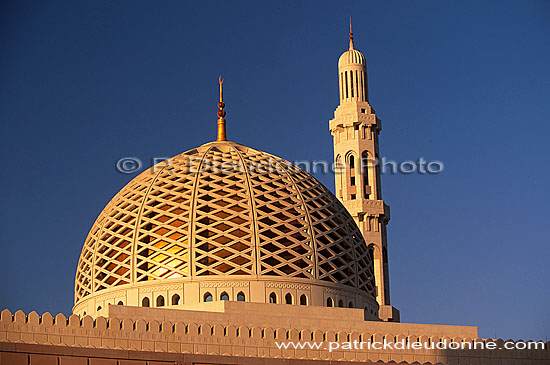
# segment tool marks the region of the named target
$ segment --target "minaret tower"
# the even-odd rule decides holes
[[[335,177],[336,194],[355,220],[373,254],[377,299],[380,306],[379,317],[386,321],[399,321],[399,311],[390,305],[388,258],[386,226],[390,219],[389,207],[382,201],[380,174],[379,166],[373,162],[379,158],[379,135],[382,123],[369,103],[366,60],[363,54],[354,48],[353,36],[350,18],[350,28],[349,49],[339,57],[338,68],[340,103],[334,113],[334,119],[330,120],[329,126],[333,139],[336,168]]]

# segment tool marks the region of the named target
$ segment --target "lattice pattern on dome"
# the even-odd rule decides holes
[[[194,215],[194,250],[195,276],[216,275],[254,275],[253,259],[254,255],[253,226],[253,217],[250,208],[251,200],[245,173],[231,166],[242,166],[239,154],[234,149],[211,147],[205,155],[203,162],[204,168],[200,170],[196,191]]]
[[[317,246],[318,278],[322,280],[357,287],[371,294],[374,290],[374,281],[372,260],[358,228],[351,217],[330,191],[311,176],[302,170],[294,168],[293,178],[305,201],[311,220]]]
[[[314,272],[313,251],[311,235],[307,219],[306,208],[298,190],[288,174],[286,161],[274,157],[259,151],[250,150],[244,154],[244,162],[248,169],[249,177],[255,200],[256,217],[259,240],[260,274],[268,276],[285,276],[305,278],[314,278]],[[268,165],[265,161],[271,161]],[[263,164],[265,169],[260,168]]]
[[[137,176],[116,195],[101,213],[92,227],[82,249],[75,280],[75,303],[92,293],[122,285],[170,279],[181,280],[213,276],[264,277],[268,278],[287,277],[305,280],[315,280],[353,287],[374,295],[374,280],[371,254],[351,216],[329,190],[307,173],[286,161],[266,153],[230,142],[214,142],[176,156]]]
[[[134,280],[139,282],[144,281],[186,277],[190,276],[189,269],[189,242],[188,238],[189,220],[189,203],[194,182],[193,177],[186,172],[198,166],[198,154],[190,153],[177,156],[164,165],[156,176],[148,193],[140,212],[137,238],[135,242],[135,254],[134,259],[135,275]]]

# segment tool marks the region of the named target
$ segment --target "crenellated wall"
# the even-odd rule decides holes
[[[229,302],[220,304],[217,312],[194,311],[118,306],[109,306],[111,318],[99,317],[95,319],[89,316],[82,318],[74,314],[67,318],[61,313],[53,317],[49,312],[39,316],[35,311],[28,314],[18,310],[14,315],[8,310],[1,311],[0,326],[0,343],[25,344],[35,344],[76,348],[129,350],[141,352],[217,355],[244,357],[348,361],[368,360],[372,361],[417,363],[456,363],[460,357],[460,364],[480,364],[493,363],[491,359],[516,359],[518,364],[548,364],[550,354],[549,350],[496,350],[492,351],[474,350],[369,350],[345,351],[278,349],[275,341],[313,341],[318,342],[343,341],[400,341],[437,343],[442,341],[469,342],[476,340],[477,332],[476,327],[466,327],[356,321],[357,310],[340,308],[325,308],[329,312],[312,314],[309,318],[294,317],[295,326],[281,321],[281,326],[272,326],[272,323],[262,324],[262,311],[271,309],[272,313],[280,313],[278,305],[256,305],[239,315],[237,311],[244,303]],[[333,311],[332,329],[315,317]],[[310,321],[317,321],[318,329],[312,329]]]

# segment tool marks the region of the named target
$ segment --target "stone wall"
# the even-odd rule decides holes
[[[50,347],[53,352],[56,347],[67,348],[80,351],[84,349],[127,351],[144,354],[167,354],[173,359],[186,355],[221,356],[225,358],[300,359],[341,361],[404,362],[457,364],[460,358],[460,364],[519,364],[540,365],[549,363],[550,355],[547,343],[546,350],[496,350],[492,351],[472,350],[380,350],[342,351],[287,349],[278,349],[275,341],[365,341],[370,340],[381,341],[385,338],[389,341],[402,340],[439,343],[439,341],[470,342],[475,338],[428,335],[431,325],[373,322],[363,322],[357,324],[364,327],[364,331],[347,331],[339,329],[339,319],[333,319],[334,330],[319,329],[311,330],[299,325],[293,326],[238,325],[243,322],[254,323],[254,313],[241,312],[238,319],[230,310],[226,313],[182,311],[181,318],[185,321],[172,321],[165,319],[155,320],[147,317],[157,316],[159,311],[165,311],[164,319],[174,315],[177,310],[110,306],[111,318],[99,317],[95,319],[88,316],[83,318],[73,315],[67,318],[61,313],[54,317],[48,312],[40,316],[34,311],[27,315],[20,310],[13,314],[8,310],[2,311],[0,321],[0,338],[2,359],[9,355],[26,353],[30,359],[30,350],[17,350],[17,345],[43,345],[42,355]],[[114,313],[132,312],[128,317],[140,316],[139,309],[145,319],[112,317]],[[445,331],[445,327],[461,329],[456,326],[435,326],[430,332]],[[398,332],[381,331],[383,325]],[[426,332],[409,333],[413,328],[421,331],[423,327]],[[461,331],[470,332],[472,327],[466,327]],[[350,310],[341,308],[328,308],[332,310]],[[369,329],[371,325],[376,325],[376,331]],[[1,365],[13,364],[2,360]],[[278,311],[271,305],[273,313]],[[349,325],[342,321],[344,327]]]

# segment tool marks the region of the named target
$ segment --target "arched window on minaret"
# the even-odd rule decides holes
[[[380,171],[377,166],[376,183],[376,187],[377,199],[382,199],[381,189],[380,172]],[[376,154],[375,159],[375,161],[380,161],[378,154]]]
[[[344,87],[344,72],[341,72],[340,75],[340,96],[341,100],[344,100],[344,94],[345,96]]]
[[[363,90],[364,93],[363,100],[364,101],[368,102],[368,95],[367,80],[367,76],[365,72],[362,72]]]
[[[362,96],[360,94],[361,89],[359,89],[359,73],[358,74],[356,70],[355,72],[355,85],[357,88],[357,99],[358,99]],[[360,72],[362,71],[358,71]]]
[[[364,101],[363,82],[363,72],[361,71],[359,71],[358,78],[358,96],[360,100],[360,101]]]
[[[356,95],[359,100],[360,96],[359,79],[359,75],[358,71],[356,71],[354,72],[355,76],[356,94]]]
[[[348,168],[349,166],[347,173],[348,185],[348,189],[349,199],[354,200],[357,198],[356,180],[355,157],[352,153],[349,153],[348,158]]]
[[[345,80],[345,96],[347,100],[348,97],[348,72],[346,71],[344,72],[345,76],[344,78]]]
[[[345,167],[343,163],[342,162],[342,157],[338,154],[335,160],[335,166],[334,170],[336,181],[336,193],[338,197],[339,198],[343,198],[343,192],[344,186],[343,188],[345,172]]]
[[[370,158],[369,153],[365,150],[362,154],[361,162],[362,166],[363,180],[363,189],[365,198],[371,199],[371,188],[372,184],[370,180],[373,175],[372,170],[371,172],[372,165],[371,167],[372,162]]]
[[[354,78],[354,72],[352,71],[350,71],[350,78],[351,94],[351,98],[355,97],[354,96],[354,83],[355,85]]]

